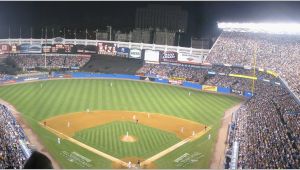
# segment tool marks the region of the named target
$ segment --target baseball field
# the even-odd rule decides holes
[[[12,104],[17,109],[45,146],[50,153],[62,168],[124,168],[128,166],[128,162],[132,162],[133,167],[139,159],[143,168],[209,168],[218,131],[224,112],[242,100],[236,97],[209,93],[173,86],[145,82],[124,80],[92,79],[69,79],[67,80],[55,80],[18,84],[0,87],[0,98]]]

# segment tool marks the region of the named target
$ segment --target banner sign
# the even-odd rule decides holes
[[[163,62],[177,62],[177,52],[169,51],[161,51],[160,54],[160,61]]]
[[[130,53],[130,49],[126,47],[120,47],[116,49],[118,50],[117,51],[116,55],[120,57],[123,57],[128,58]]]
[[[232,89],[232,93],[240,95],[243,95],[243,92],[239,90]]]
[[[33,44],[29,46],[28,52],[31,53],[42,53],[42,46],[39,44]]]
[[[20,47],[20,53],[28,53],[29,48],[30,44],[21,44]]]
[[[5,53],[9,53],[11,50],[10,45],[8,44],[0,44],[0,53],[3,53],[1,54]]]
[[[76,52],[79,53],[84,53],[84,47],[85,49],[84,45],[76,45]]]
[[[51,52],[54,53],[64,53],[65,52],[64,45],[62,44],[54,44],[53,46],[52,44]]]
[[[50,53],[51,51],[52,46],[49,44],[43,44],[42,47],[42,52],[45,53]]]
[[[213,71],[208,71],[208,74],[211,75],[215,75],[217,73]]]
[[[149,50],[145,50],[144,59],[146,61],[155,62],[159,62],[159,60],[160,52],[158,51]]]
[[[248,91],[245,91],[244,94],[245,97],[249,98],[253,96],[252,92]]]
[[[17,48],[18,48],[16,44],[14,44],[11,46],[11,50],[14,54],[15,53],[17,52]]]
[[[201,56],[197,56],[189,54],[183,53],[178,53],[178,62],[182,63],[193,64],[201,64],[202,60],[202,57]]]
[[[138,49],[130,49],[130,53],[129,58],[141,59],[142,57],[142,51]]]
[[[75,53],[74,49],[73,49],[75,45],[71,44],[65,44],[64,47],[64,52],[67,53]]]
[[[169,79],[169,83],[173,85],[182,85],[184,81],[185,80],[181,80]]]
[[[202,90],[207,91],[217,92],[217,86],[203,85],[202,88]]]
[[[106,43],[98,42],[98,54],[102,54],[116,56],[116,50],[117,44],[111,43]]]

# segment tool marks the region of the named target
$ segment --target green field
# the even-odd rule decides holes
[[[174,134],[170,133],[157,129],[132,122],[125,122],[115,122],[109,123],[105,125],[83,130],[75,134],[75,139],[76,139],[95,148],[111,155],[118,158],[133,157],[144,158],[148,158],[173,145],[179,142],[181,140]],[[125,135],[128,130],[130,136],[131,134],[139,139],[135,142],[131,143],[118,140],[121,136]]]
[[[120,80],[73,80],[57,80],[13,85],[0,87],[0,97],[14,105],[38,135],[48,150],[63,168],[88,168],[69,160],[63,153],[70,153],[75,152],[91,160],[89,168],[111,168],[111,161],[96,155],[67,141],[63,141],[60,145],[56,143],[56,136],[39,126],[38,121],[55,116],[73,112],[85,111],[88,107],[91,110],[119,110],[140,111],[166,114],[187,119],[211,126],[211,140],[207,140],[207,134],[195,141],[187,144],[154,162],[158,168],[209,168],[210,161],[213,151],[213,147],[224,111],[242,100],[235,97],[201,92],[183,88],[159,84],[134,81]],[[197,151],[203,155],[197,162],[183,165],[185,167],[178,167],[178,163],[174,163],[175,159],[186,153],[192,154]],[[97,145],[98,141],[93,142],[86,138],[93,145]],[[191,90],[192,96],[187,95]],[[111,81],[113,84],[112,88],[110,85]]]

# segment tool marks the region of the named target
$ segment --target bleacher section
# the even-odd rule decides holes
[[[133,59],[114,57],[106,55],[93,55],[90,60],[85,66],[81,68],[81,71],[88,72],[106,73],[113,74],[135,74],[137,70],[143,66],[143,60]]]

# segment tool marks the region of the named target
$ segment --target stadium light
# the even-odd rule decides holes
[[[228,31],[247,32],[253,32],[257,33],[261,32],[262,33],[281,34],[300,34],[300,24],[296,23],[231,23],[219,22],[218,24],[218,28],[225,30],[223,31]]]

